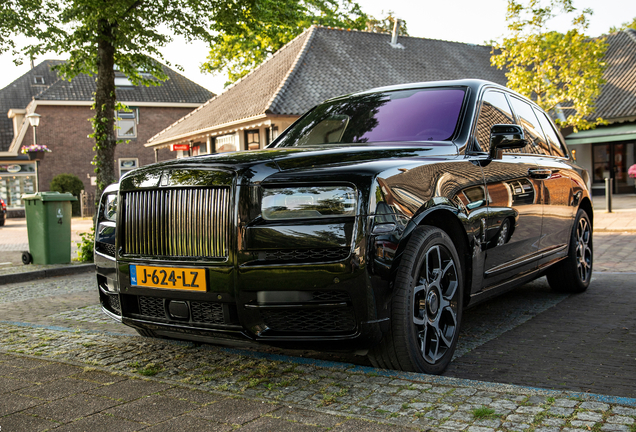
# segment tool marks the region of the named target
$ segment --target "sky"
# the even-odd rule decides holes
[[[397,17],[406,20],[410,36],[476,44],[483,44],[491,40],[500,40],[507,32],[505,17],[507,4],[507,0],[452,0],[442,1],[420,0],[357,0],[365,12],[378,18],[386,15],[387,10],[393,11]],[[177,38],[161,52],[172,65],[179,64],[185,69],[181,73],[191,80],[217,94],[222,92],[226,77],[221,75],[202,74],[199,69],[200,64],[205,61],[209,49],[202,42],[188,43]],[[594,11],[587,34],[591,36],[598,36],[607,32],[610,28],[632,20],[636,15],[636,0],[574,0],[573,5],[579,9],[590,8]],[[2,54],[0,58],[0,88],[3,88],[29,70],[29,63],[18,67],[14,66],[11,54]],[[566,31],[570,26],[569,19],[555,18],[551,23],[551,30]],[[36,64],[46,59],[56,59],[65,57],[52,53],[35,60]]]

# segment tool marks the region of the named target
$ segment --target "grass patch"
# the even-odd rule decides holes
[[[162,367],[157,365],[153,363],[149,363],[144,367],[137,367],[136,372],[144,376],[153,376],[161,372],[162,368]]]
[[[492,419],[497,418],[500,416],[496,414],[494,409],[483,406],[482,407],[472,410],[473,418],[478,419]]]

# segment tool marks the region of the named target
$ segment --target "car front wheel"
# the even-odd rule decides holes
[[[392,306],[391,329],[378,346],[370,352],[370,359],[375,366],[400,370],[438,374],[444,371],[451,359],[457,343],[462,313],[463,283],[460,261],[453,242],[446,233],[436,227],[424,226],[416,229],[407,245],[395,279]]]

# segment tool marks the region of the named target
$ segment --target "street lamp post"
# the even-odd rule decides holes
[[[32,113],[25,116],[29,121],[33,129],[33,144],[37,146],[37,134],[36,130],[39,125],[40,115],[36,113]],[[38,167],[39,163],[39,160],[36,160],[35,165],[35,193],[39,192],[39,171]]]

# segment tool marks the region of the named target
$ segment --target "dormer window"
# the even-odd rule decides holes
[[[127,77],[123,76],[116,76],[114,79],[114,83],[116,87],[122,87],[127,86],[129,87],[134,85],[132,83]]]
[[[34,78],[34,84],[41,85],[45,84],[45,81],[43,76],[39,75],[35,75]]]

